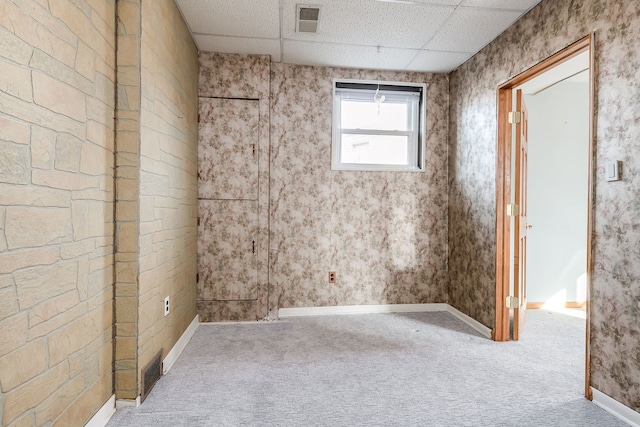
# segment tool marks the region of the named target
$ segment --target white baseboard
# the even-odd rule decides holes
[[[141,402],[141,398],[139,394],[135,400],[127,399],[116,399],[115,404],[116,410],[128,407],[136,407],[140,406]]]
[[[397,304],[365,305],[334,306],[314,307],[280,308],[278,312],[279,318],[283,318],[307,316],[335,315],[352,314],[389,313],[425,312],[446,311],[448,304],[436,303],[431,304]]]
[[[266,320],[261,320],[239,321],[227,321],[205,322],[200,322],[198,326],[217,326],[247,324],[259,325],[258,324],[264,325],[273,322],[273,320],[269,320],[265,319]]]
[[[163,375],[167,373],[171,368],[182,352],[194,334],[198,327],[199,323],[199,318],[197,314],[193,320],[173,347],[169,352],[165,358],[162,363],[163,371]]]
[[[197,329],[199,324],[199,318],[197,314],[193,320],[162,362],[163,374],[166,374],[178,358]],[[141,397],[137,396],[136,400],[126,399],[121,399],[115,400],[115,409],[121,409],[127,407],[138,407],[141,402]]]
[[[612,398],[596,389],[591,387],[593,398],[593,403],[623,421],[634,427],[640,427],[640,413],[637,412]]]
[[[486,337],[491,339],[491,329],[485,326],[446,303],[429,303],[427,304],[392,304],[370,305],[333,306],[317,307],[280,308],[278,312],[280,318],[308,316],[334,315],[355,314],[388,313],[427,312],[438,312],[447,311]]]
[[[487,338],[491,338],[491,333],[492,333],[491,329],[482,324],[474,319],[458,310],[452,306],[447,304],[447,311],[461,320],[465,323],[470,326],[477,331]]]
[[[104,427],[115,413],[116,411],[116,404],[115,393],[107,401],[96,413],[85,425],[85,427]]]

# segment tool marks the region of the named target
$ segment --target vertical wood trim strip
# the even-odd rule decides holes
[[[508,112],[512,110],[512,88],[499,88],[498,93],[497,131],[498,135],[496,177],[496,271],[495,327],[493,337],[495,341],[509,341],[509,311],[505,306],[505,297],[509,295],[510,277],[510,221],[506,213],[506,207],[510,200],[511,194],[511,179],[510,175],[511,161],[511,127],[507,119]]]
[[[597,123],[595,119],[596,91],[596,81],[595,77],[596,73],[595,50],[595,31],[590,34],[588,47],[590,56],[589,63],[589,142],[588,187],[587,237],[587,263],[586,267],[587,273],[586,299],[585,364],[585,395],[588,399],[593,400],[591,384],[591,356],[590,347],[591,325],[590,319],[591,307],[591,292],[593,273],[593,259],[594,213],[594,196],[596,179],[595,178],[595,167],[596,129]]]

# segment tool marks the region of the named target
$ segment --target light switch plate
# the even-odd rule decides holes
[[[605,168],[605,177],[607,181],[619,181],[620,179],[619,171],[620,167],[620,162],[618,161],[610,161],[606,163]]]

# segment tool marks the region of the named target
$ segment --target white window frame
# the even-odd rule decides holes
[[[389,82],[385,81],[333,79],[333,86],[332,152],[331,170],[383,171],[398,171],[421,172],[425,171],[425,162],[424,155],[425,149],[426,93],[427,85],[423,83]],[[408,87],[420,89],[417,103],[413,108],[413,116],[409,119],[415,121],[410,131],[395,131],[368,129],[342,129],[341,122],[341,106],[342,94],[346,94],[352,99],[358,99],[373,98],[375,91],[378,87],[387,100],[406,98],[408,92],[403,92],[401,87]],[[341,156],[342,134],[385,135],[394,135],[409,136],[408,159],[408,165],[349,163],[342,163]],[[348,88],[338,88],[338,83],[345,83],[354,87]],[[393,87],[398,87],[394,92]]]

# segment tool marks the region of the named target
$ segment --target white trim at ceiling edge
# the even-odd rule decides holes
[[[197,329],[199,325],[199,317],[197,314],[193,320],[164,359],[162,363],[163,370],[162,375],[166,374],[171,368],[178,358],[194,334]]]
[[[392,304],[370,305],[327,306],[323,307],[306,307],[280,308],[278,311],[279,318],[283,318],[307,316],[335,315],[354,314],[389,313],[430,312],[438,312],[447,311],[480,333],[487,338],[491,338],[491,330],[485,326],[446,303],[431,303],[429,304]]]
[[[640,427],[640,413],[637,412],[607,395],[592,387],[591,388],[593,399],[593,403],[616,417],[634,427]]]
[[[116,411],[116,404],[115,394],[113,394],[85,425],[85,427],[104,427],[115,413]]]

